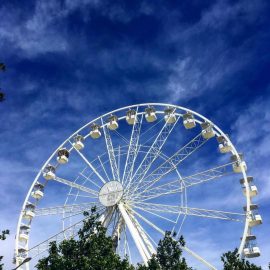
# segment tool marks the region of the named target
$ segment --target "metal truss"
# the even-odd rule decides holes
[[[163,177],[167,174],[176,169],[179,164],[204,144],[208,141],[204,139],[200,133],[188,143],[174,154],[166,161],[165,161],[150,174],[144,179],[143,184],[142,186],[138,186],[136,190],[138,195],[139,194],[147,189],[148,189],[156,183]]]
[[[118,169],[116,160],[115,156],[114,151],[112,140],[110,134],[110,132],[106,124],[105,126],[102,119],[101,119],[103,127],[104,135],[105,139],[110,162],[112,174],[113,176],[113,180],[120,181],[119,173],[119,169]]]
[[[130,250],[129,240],[133,240],[140,256],[145,264],[155,251],[156,243],[154,239],[155,231],[163,235],[167,229],[175,228],[179,231],[179,223],[183,226],[184,219],[192,216],[212,220],[236,221],[240,224],[245,222],[245,225],[239,250],[241,255],[249,230],[248,216],[250,212],[251,199],[249,192],[247,178],[244,167],[240,164],[246,190],[246,213],[242,213],[190,207],[187,206],[187,191],[192,191],[191,187],[218,179],[232,172],[230,163],[196,173],[182,178],[177,167],[192,154],[208,141],[200,133],[171,156],[167,157],[165,144],[177,124],[184,114],[188,112],[194,114],[194,121],[199,125],[207,121],[212,127],[216,136],[223,136],[231,146],[231,154],[239,158],[239,154],[230,140],[219,128],[208,119],[197,113],[182,107],[169,104],[151,103],[128,106],[105,114],[88,123],[74,133],[59,146],[41,168],[26,196],[18,222],[15,252],[17,267],[21,260],[21,255],[36,257],[48,250],[50,241],[58,243],[65,239],[78,237],[78,231],[83,225],[84,219],[70,226],[66,226],[68,217],[70,225],[73,216],[79,215],[97,205],[97,212],[101,214],[98,219],[107,229],[107,233],[117,240],[116,250],[128,256],[130,261],[134,250]],[[29,240],[25,241],[20,240],[21,228],[24,223],[31,229],[36,223],[32,223],[32,219],[27,219],[25,215],[29,204],[34,210],[35,217],[55,215],[62,215],[59,220],[64,222],[64,230],[29,249]],[[102,155],[101,153],[90,162],[85,155],[88,144],[84,145],[84,150],[77,150],[73,144],[75,136],[80,135],[83,143],[90,135],[88,128],[92,123],[97,123],[103,129],[105,144],[101,137],[102,148],[106,145],[106,150]],[[79,162],[87,164],[86,169],[78,173],[79,176],[71,181],[60,177],[62,164],[56,163],[55,159],[60,148],[67,148],[70,155],[77,153],[80,158]],[[41,208],[37,207],[48,187],[55,181],[70,187],[65,205],[52,207]],[[100,204],[99,197],[99,189],[113,179],[122,182],[124,192],[123,197],[112,206],[106,207]],[[116,115],[119,121],[125,121],[128,109],[136,110],[136,120],[132,128],[130,139],[116,130],[112,133],[108,130],[107,125],[103,119],[107,119],[110,115]],[[150,124],[145,132],[144,129],[145,109],[155,105],[156,123]],[[163,116],[167,107],[171,107],[176,117],[176,122],[172,124],[159,124],[164,120]],[[48,164],[52,165],[55,170],[56,177],[50,181],[44,180],[41,175]],[[187,247],[182,248],[210,269],[215,270],[213,266]],[[125,145],[115,147],[113,133],[121,138]],[[35,195],[36,185],[42,183],[41,198]],[[168,195],[177,193],[181,196],[178,201],[170,201]],[[168,174],[174,171],[179,175],[171,181]],[[22,270],[29,270],[29,263],[25,263]],[[146,133],[148,138],[142,142],[142,137]],[[80,176],[84,178],[82,182],[76,183]],[[162,195],[168,204],[162,204]],[[159,131],[151,132],[152,136],[148,131],[154,129]],[[158,157],[162,162],[154,162]],[[152,201],[157,203],[149,203],[150,199],[156,199]],[[182,223],[181,222],[179,216],[183,217]],[[50,196],[44,196],[47,200]],[[127,229],[130,233],[127,237]],[[26,250],[24,255],[22,250]]]
[[[178,117],[175,122],[176,123],[170,124],[168,124],[166,120],[166,122],[159,133],[148,151],[144,157],[141,163],[131,179],[127,187],[131,186],[130,190],[131,189],[135,191],[137,190],[137,187],[141,182],[153,163],[156,159],[160,153],[160,151],[162,147],[168,138],[171,132],[175,126],[179,119]]]
[[[134,168],[135,161],[138,153],[139,148],[138,146],[140,135],[141,126],[143,118],[143,116],[138,120],[137,112],[138,108],[136,111],[136,118],[137,120],[133,126],[130,141],[128,151],[125,164],[124,171],[122,179],[122,183],[126,183],[132,176]]]
[[[53,179],[58,182],[69,186],[73,188],[75,188],[82,191],[89,193],[95,196],[96,197],[98,196],[98,192],[95,191],[91,189],[86,187],[73,182],[69,180],[67,180],[63,178],[57,177],[57,176]]]
[[[231,168],[232,162],[226,164],[197,173],[189,176],[183,177],[179,179],[170,181],[167,183],[157,186],[152,187],[152,189],[150,185],[141,192],[136,195],[136,197],[143,201],[148,200],[162,196],[172,194],[183,192],[184,189],[187,188],[214,180],[233,173]],[[183,183],[183,185],[180,184]]]
[[[153,214],[156,212],[161,213],[167,214],[167,213],[188,215],[192,216],[196,216],[200,217],[218,219],[236,221],[244,221],[246,215],[242,213],[215,210],[205,209],[199,208],[185,207],[170,205],[159,204],[149,203],[142,203],[138,202],[133,204],[133,207],[147,212]]]
[[[69,214],[77,214],[85,212],[83,211],[87,211],[91,210],[92,207],[96,206],[99,208],[101,206],[97,206],[97,203],[98,202],[92,202],[90,203],[86,203],[70,205],[64,205],[52,207],[42,208],[36,208],[35,213],[36,216],[58,215]]]

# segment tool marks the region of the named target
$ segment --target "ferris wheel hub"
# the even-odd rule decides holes
[[[118,181],[113,180],[113,181],[108,182],[105,184],[103,186],[100,190],[99,193],[99,200],[101,203],[102,204],[107,207],[116,205],[121,199],[123,195],[123,188],[122,184]]]

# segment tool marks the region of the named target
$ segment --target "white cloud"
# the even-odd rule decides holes
[[[169,101],[182,100],[191,100],[192,98],[201,96],[207,92],[208,94],[212,91],[216,90],[219,85],[241,70],[252,61],[253,53],[250,49],[252,42],[259,36],[251,36],[247,38],[239,45],[232,47],[227,42],[227,35],[237,36],[238,32],[243,31],[243,27],[247,26],[255,21],[260,19],[260,13],[264,7],[261,1],[255,3],[251,1],[241,1],[234,5],[229,4],[225,1],[217,1],[213,6],[202,14],[200,19],[197,23],[182,27],[178,25],[170,29],[166,35],[167,44],[178,43],[180,53],[173,66],[170,67],[171,71],[167,84],[166,89],[170,95]],[[233,24],[233,28],[228,27],[229,24]]]

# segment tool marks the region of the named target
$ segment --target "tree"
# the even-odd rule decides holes
[[[115,253],[115,244],[112,238],[106,235],[106,228],[104,228],[98,220],[99,215],[95,213],[95,207],[91,211],[91,215],[85,213],[86,218],[83,222],[83,228],[79,230],[77,240],[73,238],[68,240],[64,240],[58,246],[55,241],[50,243],[49,253],[48,257],[41,259],[36,266],[38,270],[79,270],[132,270],[136,269],[131,265],[130,265],[127,259],[121,259],[120,256]]]
[[[262,270],[262,268],[255,265],[244,259],[241,259],[237,249],[235,249],[235,250],[231,252],[231,251],[228,252],[223,254],[221,258],[222,261],[224,265],[224,270]]]
[[[192,270],[192,268],[187,265],[185,258],[182,258],[182,251],[181,247],[185,246],[185,242],[183,237],[182,235],[178,241],[174,240],[175,234],[170,233],[172,232],[167,231],[163,239],[159,241],[159,243],[157,249],[157,254],[152,255],[151,259],[148,261],[148,265],[147,266],[143,265],[138,265],[138,270]]]
[[[2,232],[0,236],[0,240],[5,240],[7,235],[9,235],[9,230],[6,230],[2,231]],[[3,270],[3,264],[1,262],[3,258],[3,256],[0,256],[0,270]]]
[[[0,63],[0,71],[5,71],[6,69],[6,65],[4,63]]]
[[[2,91],[1,93],[1,88],[0,90],[0,102],[4,101],[5,99],[5,95]]]
[[[4,101],[5,100],[5,96],[4,92],[1,91],[1,87],[0,89],[0,102]],[[5,71],[6,69],[6,65],[4,63],[0,63],[0,71]]]

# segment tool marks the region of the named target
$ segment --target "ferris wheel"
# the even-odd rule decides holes
[[[242,154],[238,153],[228,136],[217,126],[207,118],[189,109],[171,104],[149,103],[128,106],[109,112],[91,121],[75,132],[60,145],[43,165],[32,184],[26,197],[18,220],[15,248],[15,262],[19,269],[33,269],[35,260],[45,256],[51,241],[61,242],[64,238],[77,237],[78,230],[82,227],[84,219],[83,213],[94,206],[100,215],[99,220],[116,242],[116,252],[122,257],[127,256],[131,263],[141,262],[146,263],[155,252],[160,238],[168,231],[174,231],[177,237],[183,235],[186,241],[184,251],[208,269],[217,269],[203,246],[204,242],[210,243],[221,250],[238,246],[240,254],[248,258],[256,257],[260,255],[255,236],[252,232],[254,227],[262,223],[262,219],[258,212],[258,206],[252,202],[258,191],[252,176],[247,176],[247,167]],[[228,247],[222,240],[226,236],[232,245]]]

